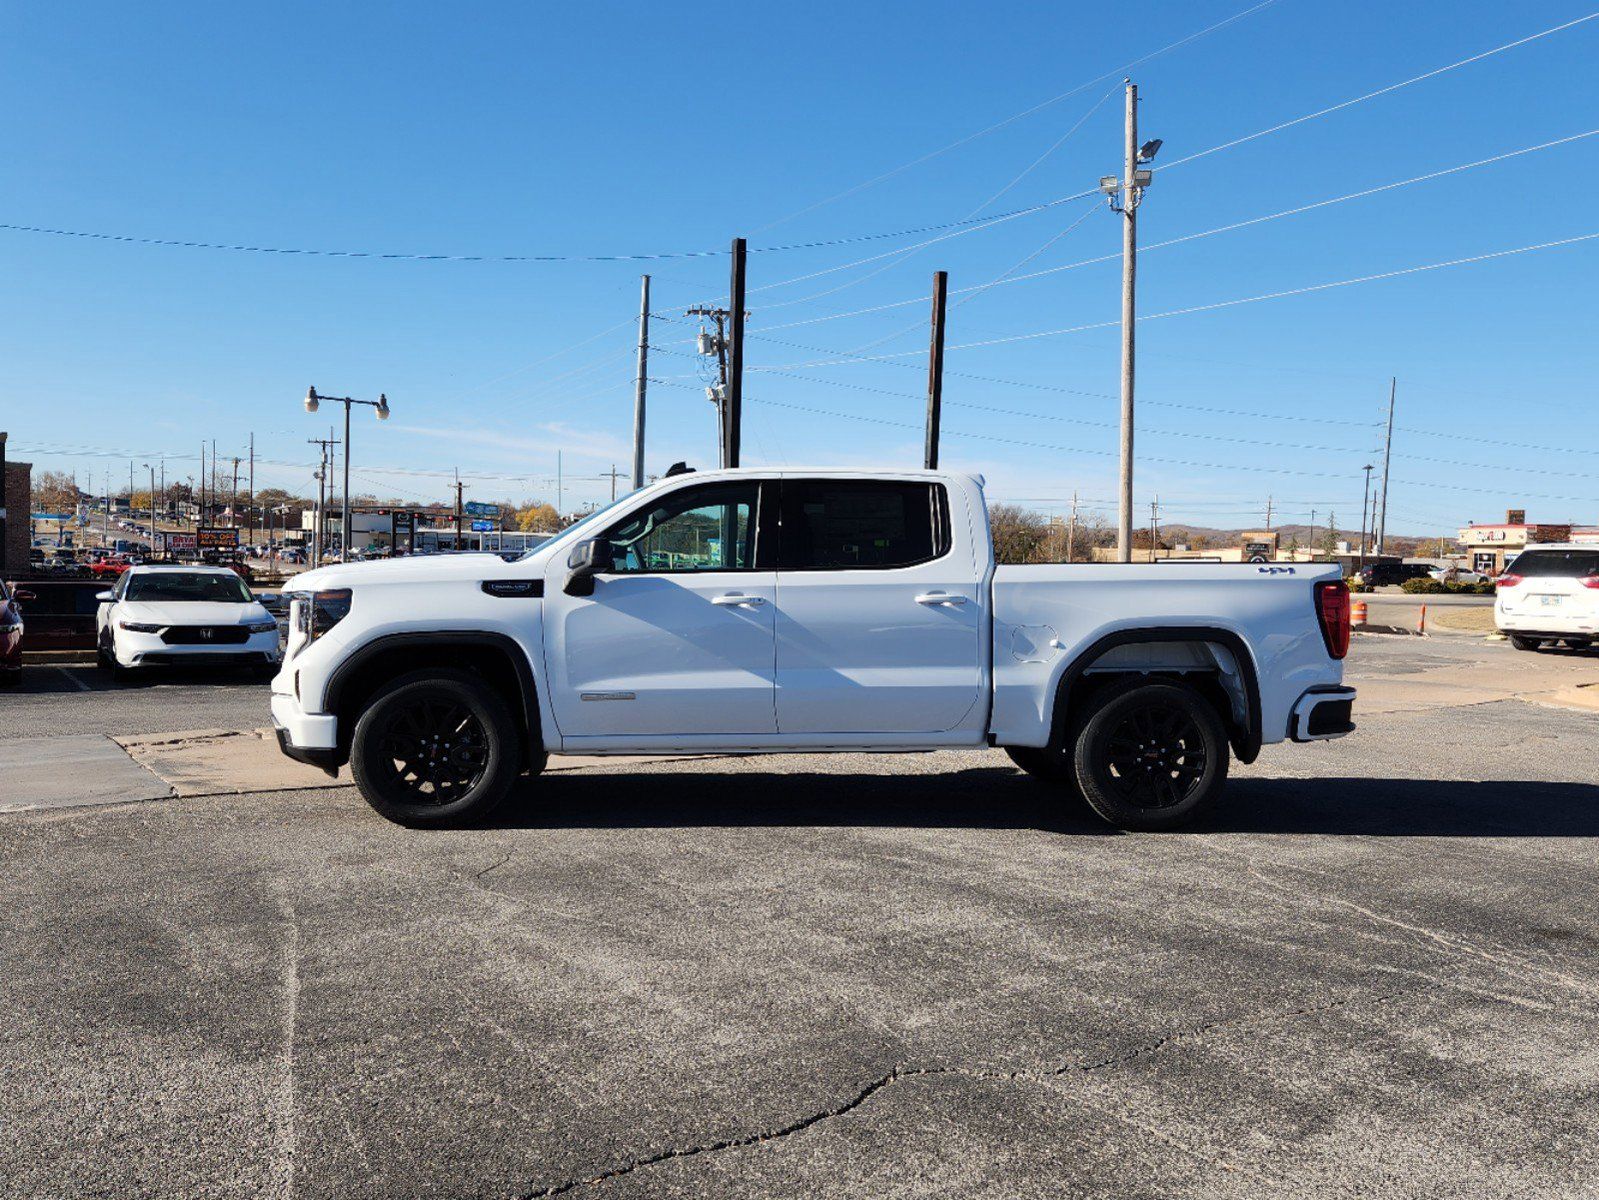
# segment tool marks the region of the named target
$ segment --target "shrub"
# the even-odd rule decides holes
[[[1405,580],[1401,585],[1402,591],[1412,594],[1444,594],[1449,590],[1448,585],[1439,580],[1435,580],[1429,577],[1423,577]]]
[[[1370,591],[1369,585],[1362,579],[1358,576],[1350,576],[1344,580],[1345,585],[1351,593],[1361,593]]]

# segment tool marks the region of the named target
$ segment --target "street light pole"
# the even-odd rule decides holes
[[[377,401],[364,400],[350,397],[332,397],[319,395],[313,385],[308,391],[304,403],[307,412],[315,413],[318,409],[320,401],[327,400],[343,403],[345,407],[345,421],[343,487],[341,515],[341,561],[348,561],[351,547],[350,474],[351,407],[357,403],[373,407],[379,420],[386,420],[391,413],[385,395],[381,393]]]

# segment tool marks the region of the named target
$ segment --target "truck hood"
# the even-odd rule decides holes
[[[440,582],[456,579],[528,578],[543,575],[543,557],[535,555],[508,563],[494,553],[460,553],[438,555],[406,556],[369,562],[331,565],[296,575],[283,586],[283,592],[301,592],[360,587],[364,585]]]

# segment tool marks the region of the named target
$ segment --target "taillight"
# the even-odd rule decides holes
[[[1350,641],[1350,594],[1346,585],[1341,580],[1317,583],[1315,593],[1317,616],[1327,651],[1333,659],[1342,659],[1347,655]]]
[[[1599,575],[1589,575],[1591,576],[1582,577],[1579,581],[1584,587],[1592,589],[1599,589]]]
[[[1523,582],[1523,577],[1519,575],[1509,574],[1502,574],[1495,581],[1496,588],[1511,587],[1515,586]]]

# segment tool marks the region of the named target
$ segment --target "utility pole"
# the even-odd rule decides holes
[[[1362,468],[1365,473],[1365,482],[1363,494],[1358,565],[1357,569],[1363,569],[1365,562],[1367,539],[1367,529],[1366,525],[1367,509],[1370,491],[1370,474],[1373,468],[1373,464],[1367,464]]]
[[[639,321],[633,439],[632,485],[635,490],[644,487],[644,458],[646,415],[647,369],[650,287],[651,277],[647,274],[642,276]]]
[[[702,329],[697,342],[698,352],[703,356],[715,356],[718,361],[718,384],[707,388],[707,396],[715,405],[717,426],[718,466],[726,466],[726,407],[728,391],[728,342],[725,332],[725,323],[730,313],[727,309],[698,306],[687,310],[685,315],[711,319],[717,328],[714,337]]]
[[[196,525],[197,529],[205,524],[206,474],[206,448],[205,443],[202,439],[202,451],[200,461],[200,492],[198,500]],[[191,502],[195,499],[191,490]]]
[[[253,512],[254,506],[253,494],[254,446],[253,431],[250,435],[249,454],[248,498],[246,510],[247,520],[247,540],[254,542]]]
[[[308,444],[318,445],[320,453],[319,466],[316,475],[318,486],[318,494],[315,508],[313,512],[313,547],[312,552],[313,566],[319,566],[321,562],[321,555],[326,517],[326,498],[330,457],[330,447],[338,443],[331,436],[327,439],[307,439]]]
[[[230,527],[237,528],[237,492],[238,470],[241,460],[240,456],[232,456],[233,473],[229,501]]]
[[[456,478],[454,486],[455,490],[455,544],[454,548],[458,551],[462,549],[462,493],[463,485],[459,477],[459,472],[457,467],[455,470]]]
[[[605,473],[601,473],[602,477],[609,476],[611,483],[611,501],[614,502],[616,498],[616,483],[618,478],[625,477],[625,473],[618,471],[614,462],[610,471]]]
[[[1123,235],[1120,457],[1120,483],[1118,525],[1118,557],[1121,562],[1131,562],[1133,479],[1137,226],[1136,214],[1144,191],[1152,181],[1152,172],[1139,166],[1152,160],[1162,144],[1158,138],[1140,146],[1137,131],[1138,87],[1128,79],[1125,83],[1124,171],[1121,177],[1105,176],[1100,179],[1100,190],[1108,196],[1111,209],[1123,217]]]
[[[727,404],[726,408],[725,467],[737,468],[740,464],[745,313],[746,281],[746,239],[737,236],[732,242],[732,256],[730,290],[730,324]]]
[[[1273,501],[1273,497],[1268,494],[1265,513],[1265,528],[1266,532],[1272,532]]]
[[[1075,535],[1078,509],[1078,493],[1074,488],[1068,530],[1066,562],[1070,563],[1074,561]]]
[[[562,451],[558,449],[557,454],[557,515],[560,516],[563,505],[563,493],[564,487]]]
[[[934,273],[933,282],[927,408],[925,435],[924,465],[927,470],[936,470],[938,465],[944,359],[948,272],[940,270]]]
[[[1386,515],[1388,502],[1389,474],[1397,381],[1396,377],[1391,377],[1390,399],[1388,413],[1384,455],[1381,502],[1381,517],[1376,526],[1375,549],[1376,553],[1381,554],[1385,547]]]
[[[1158,494],[1151,503],[1150,543],[1149,562],[1153,564],[1156,560],[1156,547],[1158,539]]]

